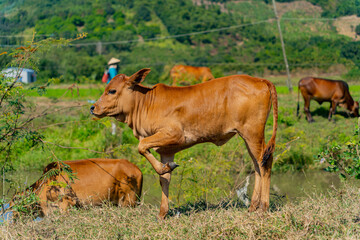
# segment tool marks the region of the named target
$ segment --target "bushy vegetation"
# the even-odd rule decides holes
[[[345,179],[353,178],[360,179],[360,151],[359,147],[360,143],[359,126],[358,124],[358,128],[354,130],[354,134],[346,139],[342,138],[338,139],[331,137],[329,137],[328,141],[324,144],[323,149],[319,156],[320,161],[325,161],[329,163],[329,166],[325,169],[326,171],[339,173],[340,178]],[[360,124],[360,122],[357,123]]]
[[[8,177],[8,173],[15,170],[14,165],[15,161],[17,165],[17,154],[19,151],[18,147],[25,146],[31,148],[40,145],[44,148],[44,136],[30,125],[34,122],[33,121],[48,114],[47,110],[37,114],[33,112],[34,106],[27,102],[27,91],[35,91],[39,94],[43,94],[44,89],[50,84],[48,83],[42,86],[34,86],[30,89],[25,89],[22,83],[19,82],[23,68],[30,67],[37,69],[37,63],[39,55],[50,48],[69,44],[70,40],[61,39],[57,40],[49,38],[45,40],[37,41],[32,40],[28,45],[14,49],[10,52],[2,52],[0,55],[6,55],[10,56],[12,60],[9,64],[12,68],[12,72],[8,75],[1,74],[0,77],[0,164],[2,179],[2,198],[0,202],[4,203],[5,197],[5,181],[11,182]],[[76,39],[84,37],[83,34]]]

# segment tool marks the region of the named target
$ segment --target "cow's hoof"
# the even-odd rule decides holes
[[[175,168],[179,166],[179,165],[173,162],[171,162],[169,163],[163,164],[163,169],[161,171],[157,171],[158,174],[161,175],[168,173],[171,173]]]
[[[179,165],[174,162],[170,162],[169,165],[169,166],[171,170],[171,171],[178,167]]]
[[[263,212],[267,212],[269,208],[269,204],[267,203],[260,203],[259,210],[261,210]]]
[[[157,217],[157,221],[161,223],[162,222],[164,222],[167,214],[162,214],[160,213]]]
[[[258,204],[251,204],[248,210],[248,212],[255,212],[258,208]]]

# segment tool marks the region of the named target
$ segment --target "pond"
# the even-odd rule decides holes
[[[321,170],[312,170],[310,171],[289,172],[283,173],[273,173],[271,179],[271,195],[284,198],[288,201],[297,201],[309,195],[326,193],[333,188],[338,188],[341,184],[338,174],[326,172]],[[153,204],[158,205],[161,200],[161,190],[158,176],[154,174],[152,175],[145,175],[144,179],[142,197],[143,202],[147,204]],[[19,189],[23,189],[36,181],[41,175],[42,171],[29,171],[25,173],[17,173],[12,175],[11,178],[20,184]],[[247,190],[248,196],[251,197],[254,181],[254,175],[252,174],[250,178],[250,183]],[[14,193],[14,189],[9,190],[9,184],[5,183],[5,194],[9,199]],[[0,194],[2,194],[3,185],[0,185]],[[177,184],[173,180],[170,188]],[[232,189],[224,189],[224,192],[230,192]],[[359,184],[357,181],[355,184]]]
[[[291,201],[298,201],[310,195],[317,194],[326,194],[330,189],[340,187],[341,183],[337,173],[331,173],[321,170],[312,170],[310,171],[304,171],[280,173],[273,173],[271,179],[271,188],[270,193],[279,197],[285,197],[286,200]],[[161,200],[161,190],[158,178],[156,175],[144,175],[143,197],[145,203],[155,204],[159,204]],[[247,191],[249,197],[251,198],[254,184],[254,174],[251,174],[250,181]],[[176,183],[172,182],[171,181],[170,188]],[[224,189],[226,191],[230,193],[231,189]]]

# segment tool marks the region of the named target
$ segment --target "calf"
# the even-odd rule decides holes
[[[320,105],[324,102],[330,102],[330,109],[328,118],[329,122],[336,110],[337,105],[345,108],[350,111],[350,113],[357,117],[359,116],[359,103],[356,101],[354,101],[350,94],[348,85],[346,82],[338,80],[332,80],[319,78],[309,77],[305,77],[300,80],[298,84],[298,96],[297,115],[299,115],[299,90],[304,98],[304,110],[306,114],[307,119],[309,123],[314,121],[311,115],[310,110],[310,101],[313,99],[317,101]]]
[[[146,87],[141,84],[151,69],[142,69],[129,77],[123,74],[115,76],[106,87],[105,91],[97,102],[90,109],[91,113],[99,118],[109,116],[126,123],[133,129],[133,133],[140,141],[138,147],[139,153],[143,155],[151,164],[160,177],[160,182],[162,190],[162,197],[159,217],[163,219],[169,210],[168,198],[171,173],[178,165],[173,162],[175,153],[199,143],[211,142],[219,146],[224,144],[236,134],[240,135],[244,140],[255,167],[255,184],[251,202],[250,211],[260,208],[267,211],[269,205],[270,178],[277,125],[278,111],[276,90],[273,84],[267,80],[243,75],[237,75],[220,78],[196,85],[183,87],[172,87],[162,84],[158,84],[153,87]],[[268,143],[265,144],[264,132],[267,119],[271,111],[273,105],[273,133]],[[161,155],[161,163],[156,159],[150,151],[151,147]]]
[[[28,188],[39,197],[38,207],[42,216],[46,216],[55,209],[59,209],[62,212],[67,210],[69,206],[101,205],[105,200],[119,206],[136,206],[141,194],[142,186],[142,174],[137,166],[124,159],[83,159],[85,160],[66,161],[60,163],[54,162],[45,167],[43,176],[48,175],[44,178],[41,178]],[[66,168],[74,174],[73,182],[63,168]],[[11,207],[14,203],[14,198],[10,205]]]
[[[176,65],[170,70],[170,75],[173,81],[172,85],[176,87],[176,83],[180,80],[184,81],[188,80],[189,81],[193,80],[197,81],[206,82],[205,81],[213,79],[214,77],[211,72],[211,70],[207,67],[199,67],[183,65]]]

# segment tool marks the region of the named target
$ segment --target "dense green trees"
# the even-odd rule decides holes
[[[284,71],[284,65],[275,22],[267,22],[251,25],[260,20],[273,18],[272,5],[259,1],[252,6],[248,3],[236,3],[224,0],[215,0],[209,1],[200,6],[196,5],[190,0],[135,0],[119,1],[107,0],[99,1],[83,0],[74,2],[69,0],[56,1],[50,0],[5,0],[0,5],[0,35],[5,35],[0,40],[0,44],[5,52],[8,45],[18,46],[31,39],[32,30],[37,32],[36,39],[55,37],[71,38],[82,32],[87,32],[89,36],[62,50],[54,49],[45,55],[40,61],[38,79],[45,80],[50,77],[63,76],[62,81],[99,80],[110,57],[121,58],[120,71],[130,74],[142,67],[150,67],[154,70],[148,77],[150,82],[166,81],[168,71],[173,64],[179,63],[210,66],[218,76],[240,72],[252,74],[261,74],[266,68],[271,71]],[[354,58],[348,57],[346,51],[349,39],[339,36],[333,28],[326,35],[303,28],[306,23],[287,24],[284,21],[283,28],[290,68],[310,68],[316,65],[325,68],[332,64],[354,61]],[[323,16],[338,16],[356,13],[360,8],[357,0],[336,1],[332,0],[308,0],[324,8]],[[8,57],[0,56],[0,65],[5,66],[9,61]],[[223,4],[228,10],[221,9],[218,3]],[[231,26],[235,28],[226,29]]]

